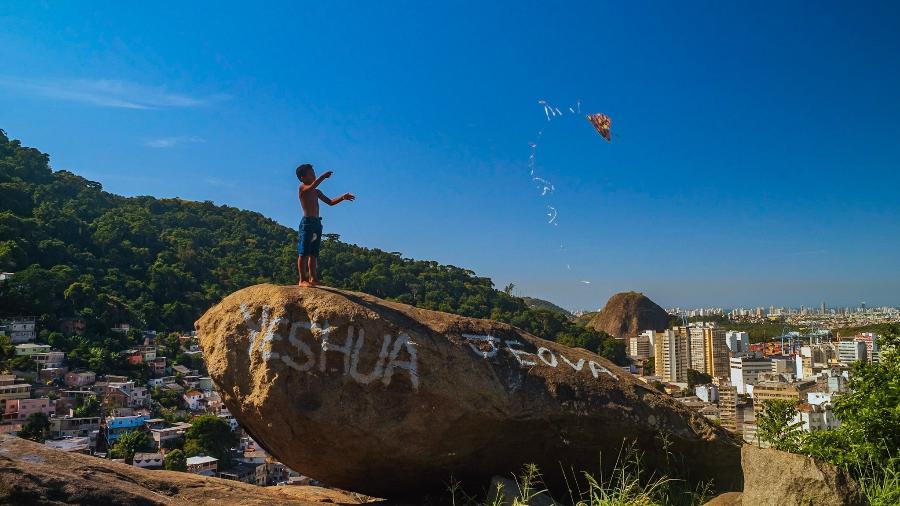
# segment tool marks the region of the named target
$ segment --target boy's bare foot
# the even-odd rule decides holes
[[[299,286],[308,287],[313,286],[310,281],[302,280],[304,281],[300,281]]]
[[[318,286],[318,281],[313,279],[308,282],[309,284],[306,286]]]

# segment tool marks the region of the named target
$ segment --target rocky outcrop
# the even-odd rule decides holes
[[[617,338],[626,338],[634,336],[645,330],[663,331],[668,327],[671,316],[661,307],[640,292],[621,292],[612,296],[602,310],[593,316],[587,325],[595,330],[603,331]]]
[[[742,504],[758,506],[806,506],[810,504],[818,506],[861,506],[869,504],[862,493],[859,485],[844,469],[811,457],[770,449],[763,449],[750,445],[745,445],[742,450],[742,462],[744,477],[744,490],[741,498]]]
[[[543,340],[508,325],[419,309],[361,294],[328,288],[258,285],[235,292],[205,314],[196,325],[209,370],[226,406],[262,446],[290,467],[332,485],[381,497],[413,496],[445,490],[450,477],[486,488],[492,476],[518,472],[525,463],[538,463],[548,484],[562,483],[559,469],[595,469],[599,463],[612,466],[626,441],[634,441],[649,466],[659,468],[669,462],[684,462],[692,480],[713,479],[719,489],[734,490],[740,483],[739,445],[724,431],[671,398],[648,387],[598,355]]]
[[[6,435],[0,435],[0,504],[15,504],[52,505],[75,504],[95,506],[104,505],[229,505],[233,504],[267,506],[275,504],[281,505],[312,506],[324,504],[360,504],[362,501],[349,494],[317,487],[286,486],[260,487],[239,482],[178,472],[146,470],[90,456],[63,452],[29,441]]]

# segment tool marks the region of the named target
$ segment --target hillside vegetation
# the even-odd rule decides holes
[[[102,185],[67,171],[52,171],[48,155],[11,139],[0,129],[0,270],[16,274],[0,286],[0,315],[33,315],[40,318],[42,329],[55,328],[59,318],[79,315],[89,320],[88,334],[101,335],[116,323],[128,323],[136,327],[168,331],[192,329],[193,323],[205,310],[226,295],[242,287],[265,282],[287,284],[296,283],[296,232],[257,213],[205,202],[147,197],[123,197],[103,191]],[[460,267],[404,258],[399,254],[347,244],[331,233],[324,242],[320,259],[321,279],[325,285],[359,291],[424,308],[507,322],[547,339],[600,351],[616,348],[612,342],[601,348],[600,344],[609,337],[572,322],[560,311],[528,306],[525,300],[495,289],[492,281]],[[621,362],[623,354],[613,353]]]

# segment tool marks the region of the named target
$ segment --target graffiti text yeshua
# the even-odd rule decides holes
[[[331,327],[327,321],[301,320],[288,322],[282,317],[273,317],[269,306],[264,306],[259,317],[255,319],[246,305],[241,305],[241,312],[249,332],[249,355],[260,353],[262,360],[280,362],[298,372],[339,372],[364,385],[378,381],[388,386],[397,374],[406,374],[414,390],[418,390],[419,382],[417,345],[406,333],[400,332],[396,336],[386,333],[369,341],[378,351],[374,364],[365,370],[360,363],[360,356],[367,344],[365,329],[351,325],[345,327],[346,333],[339,337],[340,327]],[[522,343],[516,340],[504,340],[490,335],[462,334],[465,340],[473,352],[487,360],[493,359],[501,352],[510,353],[523,367],[570,367],[575,371],[589,373],[597,379],[602,373],[618,380],[614,373],[594,361],[581,358],[574,362],[562,354],[558,355],[548,348],[539,347],[534,354],[524,351]],[[336,353],[342,356],[340,369],[328,360],[328,353]],[[286,340],[280,330],[287,323],[288,334]],[[288,345],[274,345],[285,340]]]

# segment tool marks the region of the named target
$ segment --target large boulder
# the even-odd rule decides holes
[[[604,307],[589,320],[587,325],[595,330],[603,331],[619,339],[635,336],[646,330],[662,331],[668,328],[671,317],[663,308],[641,293],[631,291],[618,293],[612,296]]]
[[[758,506],[806,506],[811,504],[817,506],[863,506],[868,504],[859,485],[845,469],[833,465],[810,457],[771,449],[764,449],[749,445],[745,445],[742,450],[742,461],[744,477],[743,504]]]
[[[37,443],[6,435],[0,435],[0,504],[19,505],[83,505],[87,506],[110,505],[134,506],[179,505],[237,505],[258,506],[281,505],[312,506],[324,504],[357,504],[365,502],[349,494],[317,487],[295,486],[262,487],[233,481],[180,472],[147,470],[95,457],[56,450]]]
[[[527,463],[537,463],[550,485],[562,483],[560,469],[588,470],[614,463],[628,441],[644,452],[645,463],[658,469],[670,462],[682,462],[690,480],[713,480],[720,491],[740,488],[740,446],[724,431],[665,394],[661,394],[596,354],[547,341],[505,324],[424,310],[358,293],[327,288],[263,285],[244,288],[226,298],[197,321],[196,327],[210,373],[228,409],[265,449],[294,469],[329,484],[381,497],[407,497],[443,491],[451,478],[486,487],[493,475],[507,476]]]

